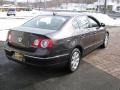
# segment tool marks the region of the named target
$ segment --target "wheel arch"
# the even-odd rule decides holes
[[[106,32],[109,36],[109,31],[107,31]]]
[[[80,51],[82,56],[83,54],[83,50],[82,46],[78,45],[73,48],[78,48]]]

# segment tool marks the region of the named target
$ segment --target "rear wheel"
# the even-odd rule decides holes
[[[105,36],[104,42],[101,46],[101,48],[106,48],[108,45],[109,38],[109,34],[107,32]]]
[[[72,53],[71,53],[67,67],[67,69],[69,72],[73,72],[77,70],[79,66],[81,58],[81,53],[79,49],[78,48],[74,48],[76,49],[73,49]]]

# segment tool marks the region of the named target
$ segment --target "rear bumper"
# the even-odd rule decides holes
[[[6,48],[5,49],[6,56],[7,56],[9,60],[17,61],[15,62],[23,63],[31,65],[39,66],[43,67],[47,66],[51,66],[64,64],[68,62],[69,54],[64,54],[51,57],[40,57],[28,54],[27,54],[23,52],[12,49],[8,48],[10,49]],[[20,53],[22,53],[24,56],[24,60],[21,61],[14,58],[13,59],[13,55],[15,52]]]

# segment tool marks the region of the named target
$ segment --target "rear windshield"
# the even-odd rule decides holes
[[[63,28],[63,26],[67,21],[69,18],[70,17],[60,16],[39,16],[34,18],[22,25],[24,27],[38,28],[42,29],[55,30],[59,30],[62,26]]]

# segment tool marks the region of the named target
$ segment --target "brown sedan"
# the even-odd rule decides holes
[[[40,66],[49,66],[65,64],[67,68],[70,72],[72,72],[76,71],[79,65],[82,56],[86,55],[87,54],[93,50],[99,47],[105,48],[108,45],[109,33],[106,29],[104,24],[99,22],[97,19],[92,16],[86,15],[76,15],[78,16],[70,15],[58,15],[52,14],[54,15],[44,15],[38,16],[32,19],[19,27],[11,29],[9,32],[8,36],[7,45],[5,48],[6,56],[11,60],[13,60],[17,62]]]

